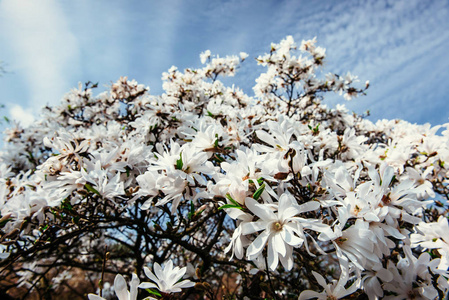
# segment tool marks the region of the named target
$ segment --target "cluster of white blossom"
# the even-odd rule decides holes
[[[235,273],[233,294],[255,299],[260,297],[312,299],[336,299],[365,293],[370,299],[435,299],[449,293],[449,242],[448,205],[444,202],[449,196],[449,123],[441,126],[416,125],[403,121],[380,121],[373,123],[346,110],[343,105],[331,110],[321,102],[327,92],[342,93],[347,101],[365,92],[369,84],[360,89],[353,86],[357,79],[353,75],[319,74],[325,59],[325,49],[316,46],[316,40],[303,41],[298,48],[292,37],[287,37],[256,61],[268,69],[256,80],[254,99],[234,87],[225,87],[217,76],[232,76],[247,54],[222,58],[211,56],[210,50],[201,54],[202,69],[180,71],[173,67],[163,75],[165,93],[160,96],[149,95],[149,88],[123,77],[106,92],[94,97],[91,90],[97,86],[90,83],[73,90],[64,97],[60,106],[45,108],[42,119],[26,129],[17,124],[4,133],[7,143],[0,157],[0,254],[3,279],[35,289],[44,288],[42,279],[54,268],[66,274],[71,267],[90,271],[99,264],[98,275],[105,272],[132,275],[129,292],[123,275],[117,275],[114,284],[115,293],[120,300],[149,296],[161,299],[174,292],[195,293],[210,299],[226,293],[223,280]],[[65,275],[47,279],[56,287],[64,280]],[[43,261],[38,270],[25,266],[36,260]],[[142,271],[154,282],[139,284]],[[88,299],[104,299],[100,289],[99,295],[90,294]],[[174,263],[189,266],[190,270],[173,267]],[[112,257],[101,257],[106,246]],[[192,280],[178,281],[187,273]],[[154,274],[145,265],[153,262]],[[268,285],[261,283],[260,276],[267,279]],[[164,269],[158,264],[166,261]]]

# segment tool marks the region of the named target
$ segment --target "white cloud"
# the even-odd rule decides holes
[[[368,79],[372,82],[367,96],[349,104],[348,107],[359,112],[370,109],[373,115],[371,119],[386,118],[403,118],[412,122],[430,122],[437,124],[447,119],[447,111],[440,109],[447,100],[447,93],[443,93],[441,86],[446,86],[449,64],[449,56],[446,50],[449,45],[449,33],[446,29],[449,24],[449,7],[445,1],[428,2],[400,0],[396,1],[367,1],[362,3],[350,2],[339,2],[316,14],[305,18],[300,23],[312,23],[320,44],[327,48],[329,63],[327,70],[341,73],[349,70],[364,81]]]
[[[27,127],[33,123],[35,119],[31,108],[29,108],[25,110],[19,105],[13,105],[9,110],[9,112],[13,120],[18,121],[23,127]]]
[[[79,54],[77,40],[68,27],[63,9],[57,1],[46,0],[40,1],[27,0],[21,1],[5,0],[0,2],[0,32],[8,40],[8,45],[14,52],[14,57],[7,63],[15,68],[15,73],[25,77],[26,87],[29,91],[29,105],[35,109],[39,109],[47,103],[53,104],[58,103],[61,96],[67,91],[72,84],[67,79],[78,70],[78,58]]]
[[[372,83],[367,96],[352,102],[348,106],[358,112],[371,108],[374,118],[404,118],[410,121],[438,123],[448,118],[441,108],[446,103],[449,58],[446,50],[449,46],[449,5],[444,1],[427,2],[412,0],[375,0],[359,2],[343,1],[246,1],[231,0],[222,2],[194,1],[139,2],[132,6],[120,1],[93,1],[83,0],[68,2],[22,0],[0,0],[0,58],[6,61],[16,77],[26,73],[26,79],[21,85],[29,91],[30,107],[37,108],[47,103],[53,104],[77,82],[90,80],[104,84],[126,75],[150,86],[153,93],[160,93],[160,74],[174,64],[182,69],[199,65],[198,53],[207,49],[221,56],[245,51],[251,55],[233,81],[249,93],[261,67],[256,67],[252,58],[268,50],[271,42],[278,42],[287,35],[293,35],[297,42],[317,36],[318,44],[327,48],[328,62],[325,71],[340,73],[348,71]],[[1,82],[5,101],[16,98],[12,94],[17,85],[4,83],[13,76],[4,76]],[[14,53],[13,59],[3,56],[6,52]]]

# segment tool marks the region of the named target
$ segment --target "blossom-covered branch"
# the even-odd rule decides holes
[[[205,50],[200,56],[203,68],[180,71],[174,67],[163,74],[163,95],[152,95],[149,88],[125,77],[110,85],[110,89],[94,96],[98,83],[81,84],[64,96],[59,106],[44,108],[42,118],[26,129],[17,124],[5,131],[6,144],[0,155],[0,289],[12,297],[23,299],[34,293],[51,300],[67,290],[83,299],[111,299],[175,298],[188,299],[292,299],[334,299],[365,294],[371,299],[436,298],[448,294],[449,241],[446,230],[448,226],[449,124],[437,126],[411,124],[400,120],[382,120],[375,123],[347,111],[342,104],[330,109],[324,103],[327,94],[335,92],[350,100],[365,93],[370,83],[359,85],[354,75],[324,74],[325,50],[317,46],[315,39],[296,44],[292,37],[288,37],[255,60],[267,69],[256,81],[253,98],[234,86],[226,87],[219,76],[233,76],[248,55],[218,57]]]

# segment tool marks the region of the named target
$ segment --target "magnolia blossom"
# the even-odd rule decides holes
[[[139,285],[139,288],[145,289],[150,288],[155,288],[164,293],[172,293],[181,292],[181,288],[187,288],[192,287],[196,284],[188,280],[184,280],[179,282],[186,272],[187,268],[185,267],[181,268],[177,267],[173,267],[173,263],[172,260],[167,260],[164,264],[162,268],[158,263],[154,263],[154,274],[148,267],[144,267],[144,271],[146,275],[153,283],[149,282],[144,282]]]
[[[137,300],[138,292],[138,286],[140,281],[135,273],[132,274],[132,279],[130,283],[130,290],[128,291],[126,282],[122,275],[118,274],[116,276],[114,282],[114,290],[118,300]],[[106,299],[100,296],[93,294],[88,294],[89,300],[106,300]],[[151,298],[149,299],[153,299],[155,298]]]
[[[358,289],[360,284],[360,280],[358,279],[348,288],[345,287],[347,283],[350,278],[350,272],[349,265],[347,260],[340,260],[340,265],[341,273],[338,282],[334,279],[329,285],[323,276],[313,271],[312,272],[313,275],[318,282],[324,289],[322,292],[318,292],[309,290],[303,291],[300,295],[298,299],[299,300],[315,298],[322,300],[327,300],[331,299],[333,300],[340,299],[347,296],[352,294]]]
[[[441,260],[438,269],[445,270],[449,269],[449,226],[447,218],[443,216],[440,216],[437,222],[431,223],[423,223],[418,224],[417,228],[418,232],[411,235],[410,239],[413,246],[420,246],[424,249],[437,249],[437,250],[441,256]]]
[[[412,253],[409,246],[404,247],[405,257],[398,257],[399,260],[397,264],[389,262],[388,269],[393,275],[393,280],[392,280],[384,285],[384,290],[393,292],[396,294],[384,298],[386,299],[436,299],[438,296],[438,291],[432,283],[432,278],[433,276],[437,277],[436,268],[438,264],[438,259],[432,259],[428,253],[423,253],[417,258]],[[433,275],[432,272],[436,272]]]
[[[357,267],[361,270],[365,269],[367,263],[376,265],[380,263],[379,258],[374,251],[374,243],[376,242],[376,238],[373,232],[369,228],[369,224],[358,219],[354,225],[342,231],[338,226],[336,229],[336,236],[338,236],[333,242],[335,248],[336,248],[338,257],[342,260],[346,260],[347,258]]]
[[[246,253],[248,258],[253,260],[260,256],[266,245],[268,245],[267,253],[268,265],[271,270],[275,270],[280,260],[286,270],[291,270],[293,266],[292,248],[301,246],[306,238],[302,228],[309,226],[313,228],[313,222],[295,216],[302,213],[320,208],[318,202],[310,202],[301,206],[293,205],[293,200],[291,196],[287,194],[283,194],[279,199],[278,204],[259,204],[254,199],[248,198],[245,203],[249,210],[257,216],[259,220],[252,222],[244,222],[241,224],[242,228],[241,234],[248,235],[263,230],[253,242],[249,246]],[[277,213],[273,212],[277,209]]]

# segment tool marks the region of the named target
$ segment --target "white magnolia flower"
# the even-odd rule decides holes
[[[299,296],[298,300],[316,298],[320,300],[333,300],[340,299],[355,292],[359,288],[360,282],[359,277],[351,286],[346,289],[345,286],[350,278],[349,276],[350,272],[349,265],[347,260],[340,260],[341,275],[338,281],[334,280],[329,285],[323,276],[319,274],[314,271],[312,273],[318,282],[324,289],[322,292],[318,292],[310,290],[303,291]]]
[[[389,270],[382,267],[383,266],[379,266],[371,271],[366,271],[362,279],[362,285],[365,292],[368,296],[369,300],[376,300],[382,298],[384,294],[381,282],[385,283],[391,281],[393,278],[393,274]]]
[[[122,275],[118,274],[116,276],[114,282],[114,289],[117,296],[118,300],[137,300],[138,291],[137,289],[140,281],[139,280],[136,274],[132,273],[132,279],[130,283],[130,291],[127,290],[127,285],[125,280]],[[97,295],[93,294],[88,294],[89,300],[106,300],[106,299]]]
[[[449,269],[449,225],[448,220],[444,216],[440,216],[437,222],[431,223],[427,223],[421,222],[417,227],[419,233],[412,234],[410,238],[413,247],[420,246],[424,249],[437,249],[437,250],[441,256],[441,260],[438,269],[445,270]]]
[[[147,289],[148,288],[155,288],[164,293],[173,293],[180,292],[182,288],[186,288],[193,287],[195,284],[189,280],[184,280],[180,282],[178,281],[185,275],[187,268],[185,267],[182,268],[176,267],[173,268],[173,263],[171,259],[165,262],[162,268],[158,263],[154,263],[154,274],[148,267],[144,267],[144,271],[147,277],[151,279],[155,283],[148,282],[144,282],[139,285],[139,288]]]
[[[435,274],[439,259],[432,259],[428,253],[422,253],[417,259],[413,254],[409,246],[404,246],[404,251],[405,257],[398,256],[398,261],[396,265],[389,260],[388,269],[393,275],[393,280],[385,284],[384,285],[384,290],[394,292],[396,295],[387,296],[383,299],[390,299],[394,300],[398,299],[435,299],[438,297],[438,293],[434,286],[432,277],[438,275]]]
[[[312,201],[299,206],[293,204],[294,198],[288,194],[283,194],[280,198],[278,204],[261,204],[251,198],[247,198],[245,202],[247,208],[257,216],[259,220],[252,222],[246,222],[242,223],[242,234],[247,235],[263,230],[263,231],[249,246],[247,250],[247,256],[249,260],[254,260],[262,254],[264,248],[268,243],[268,266],[273,271],[278,267],[279,259],[286,270],[291,270],[293,266],[292,248],[301,246],[306,238],[303,229],[302,222],[308,225],[309,221],[295,216],[301,213],[319,209],[319,202]],[[276,208],[277,213],[273,212]]]
[[[365,269],[367,263],[375,265],[381,264],[379,258],[374,251],[374,244],[376,241],[376,236],[369,228],[369,223],[365,222],[360,219],[358,219],[355,224],[342,231],[340,227],[335,227],[335,234],[339,237],[332,241],[340,260],[345,260],[348,258],[355,266],[361,270]]]

